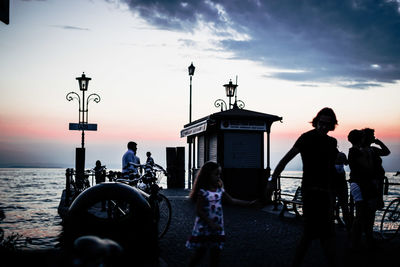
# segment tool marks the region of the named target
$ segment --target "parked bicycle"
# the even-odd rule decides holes
[[[158,227],[158,237],[160,238],[164,236],[170,226],[172,209],[170,202],[166,196],[159,192],[163,189],[158,184],[163,175],[168,175],[164,168],[157,164],[151,165],[146,164],[142,165],[130,163],[142,171],[139,172],[133,171],[122,176],[116,173],[112,173],[108,176],[110,181],[120,182],[137,188],[148,201],[154,213],[153,215]],[[123,203],[116,201],[109,201],[108,217],[112,218],[116,218],[120,216],[124,216],[128,211],[129,207]],[[143,172],[143,175],[139,174]]]
[[[381,235],[383,239],[388,240],[394,239],[397,235],[400,229],[400,197],[398,197],[393,200],[390,203],[384,210],[384,211],[381,222],[380,229]]]

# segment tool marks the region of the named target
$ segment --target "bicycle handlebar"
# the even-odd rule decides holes
[[[149,164],[145,163],[147,164],[139,164],[131,162],[128,163],[128,164],[133,166],[137,168],[148,169],[153,169],[153,171],[156,167],[157,168],[156,171],[160,171],[164,172],[165,176],[167,174],[166,170],[161,166],[157,164],[154,163],[154,165]]]

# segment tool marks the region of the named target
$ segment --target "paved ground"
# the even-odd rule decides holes
[[[302,230],[301,221],[290,216],[280,219],[277,213],[272,211],[272,207],[266,207],[262,209],[240,207],[225,205],[224,210],[225,228],[227,239],[225,247],[222,252],[220,266],[290,266],[294,254],[294,250],[299,239]],[[185,242],[192,229],[195,215],[194,205],[187,198],[189,191],[185,190],[167,189],[162,192],[168,196],[171,202],[173,212],[171,225],[169,230],[160,242],[161,256],[164,265],[171,267],[176,266],[186,266],[190,251],[185,248]],[[400,250],[400,238],[391,242],[379,240],[377,248],[371,252],[366,250],[355,252],[350,250],[347,234],[343,228],[337,227],[336,240],[338,266],[400,266],[400,260],[396,257]],[[303,266],[327,266],[318,241],[314,241],[306,256]]]
[[[301,220],[291,215],[281,219],[277,216],[279,212],[273,211],[271,206],[260,208],[248,208],[224,205],[225,230],[227,237],[226,245],[221,255],[220,266],[239,267],[255,266],[264,267],[271,267],[290,266],[293,258],[294,252],[302,230]],[[185,243],[192,230],[195,216],[195,206],[187,197],[190,191],[181,189],[167,189],[162,191],[170,199],[172,207],[172,219],[170,229],[159,243],[161,263],[159,267],[177,267],[186,266],[191,252],[185,248]],[[377,248],[369,251],[365,249],[355,252],[349,249],[349,242],[346,230],[337,226],[336,236],[337,266],[356,267],[383,266],[381,267],[400,266],[398,255],[400,251],[400,237],[390,242],[378,240]],[[74,259],[71,255],[62,250],[57,249],[46,251],[18,251],[2,250],[0,245],[0,266],[20,266],[35,265],[56,267],[61,266],[72,266]],[[327,266],[318,241],[314,241],[306,256],[303,266]],[[127,259],[121,265],[114,262],[114,266],[137,266],[137,256],[127,255]],[[144,265],[148,267],[158,267],[154,265]],[[202,266],[207,266],[206,260]]]

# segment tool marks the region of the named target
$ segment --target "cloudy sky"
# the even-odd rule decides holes
[[[225,98],[223,84],[238,78],[238,98],[245,102],[247,109],[283,117],[283,123],[277,122],[272,126],[271,141],[272,169],[300,134],[311,128],[310,121],[321,108],[328,106],[334,108],[340,124],[331,135],[339,139],[339,149],[347,152],[349,145],[346,139],[347,133],[354,128],[374,127],[377,136],[390,147],[392,154],[384,159],[385,169],[393,171],[400,169],[400,2],[395,0],[377,1],[360,0],[332,1],[268,1],[258,0],[186,1],[70,0],[26,1],[16,0],[10,2],[10,25],[0,24],[0,166],[28,164],[33,165],[74,166],[74,148],[80,146],[80,132],[68,130],[68,123],[78,121],[78,105],[76,101],[68,102],[64,96],[69,92],[79,90],[75,78],[83,73],[92,78],[88,93],[98,93],[101,97],[100,103],[89,103],[89,123],[98,123],[98,131],[86,133],[87,168],[99,158],[106,165],[118,168],[128,140],[135,140],[139,145],[139,156],[144,160],[146,151],[152,151],[156,160],[165,165],[165,146],[186,146],[185,140],[179,137],[179,132],[188,121],[189,111],[189,79],[187,68],[192,61],[196,68],[193,81],[193,120],[218,111],[213,105],[216,99]],[[299,159],[290,166],[295,169],[299,166]]]

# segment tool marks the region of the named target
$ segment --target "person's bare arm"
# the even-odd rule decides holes
[[[231,204],[235,205],[244,206],[248,206],[253,205],[257,203],[257,200],[250,201],[237,199],[232,197],[226,192],[224,192],[223,195],[223,200]]]
[[[281,173],[289,162],[299,153],[300,153],[299,149],[295,147],[292,147],[280,161],[274,170],[274,171],[271,177],[272,179],[268,184],[268,188],[275,189],[276,189],[276,182]]]
[[[272,177],[273,179],[277,179],[288,163],[300,152],[298,148],[294,147],[292,147],[280,161],[276,167],[272,175]]]
[[[377,139],[376,140],[375,138],[374,143],[377,144],[380,148],[379,152],[380,156],[386,156],[390,154],[390,150],[388,148],[381,140]]]

